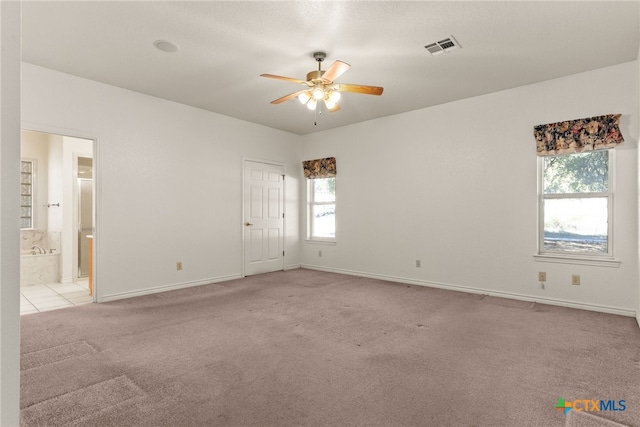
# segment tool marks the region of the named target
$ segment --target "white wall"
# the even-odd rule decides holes
[[[47,135],[49,149],[48,152],[48,195],[46,199],[41,199],[41,203],[48,205],[53,204],[60,204],[60,206],[51,206],[47,208],[48,224],[48,230],[63,233],[64,215],[62,210],[66,207],[63,201],[64,183],[63,160],[63,137],[59,135]]]
[[[433,285],[515,296],[633,315],[636,307],[638,280],[638,142],[637,66],[635,61],[625,64],[336,129],[303,137],[301,160],[335,156],[337,160],[337,246],[303,245],[302,262],[306,266]],[[533,125],[609,113],[622,113],[621,130],[626,140],[624,147],[616,148],[615,257],[622,262],[619,268],[535,262],[537,231],[537,166]],[[537,271],[547,272],[546,290],[541,289],[537,280]],[[581,274],[581,286],[571,286],[571,274]],[[422,268],[414,267],[417,259],[422,261]]]
[[[98,300],[110,299],[241,276],[242,270],[242,163],[244,157],[285,163],[287,203],[285,263],[289,267],[299,265],[298,187],[300,172],[297,149],[298,136],[122,89],[79,78],[25,63],[23,67],[22,125],[26,129],[96,139],[94,158],[98,203],[96,213],[96,263]],[[184,269],[176,272],[176,261],[182,261]]]
[[[19,266],[19,206],[16,202],[19,198],[20,130],[20,100],[21,96],[20,73],[20,65],[21,2],[0,2],[0,204],[1,208],[0,213],[0,426],[19,426],[19,367],[20,330],[19,323],[19,283],[20,279]]]

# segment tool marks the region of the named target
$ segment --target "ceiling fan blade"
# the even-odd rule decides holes
[[[287,77],[277,75],[267,74],[262,74],[259,76],[263,77],[281,80],[288,81],[296,83],[308,85],[309,84],[305,81],[298,79]]]
[[[340,60],[336,60],[331,66],[330,68],[325,71],[321,78],[324,82],[329,83],[333,82],[337,78],[345,72],[350,69],[350,65]]]
[[[329,112],[336,112],[340,110],[340,106],[338,104],[334,104],[336,105],[332,108],[328,109]]]
[[[283,102],[287,101],[296,97],[300,94],[306,91],[304,90],[296,92],[284,96],[275,100],[271,101],[272,104],[279,104]]]
[[[381,95],[383,92],[383,87],[372,86],[352,84],[335,84],[335,90],[342,92],[348,92],[364,94],[377,95]]]

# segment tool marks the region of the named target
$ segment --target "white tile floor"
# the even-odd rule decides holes
[[[21,286],[20,313],[22,315],[74,306],[93,302],[93,298],[89,293],[87,280],[81,280],[76,283],[62,284],[58,283],[43,285],[35,285]]]

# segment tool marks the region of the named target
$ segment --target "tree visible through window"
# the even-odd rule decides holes
[[[610,183],[612,150],[595,150],[586,152],[558,156],[540,157],[542,189],[540,207],[541,213],[540,242],[539,253],[560,253],[590,255],[611,255],[612,205],[612,193]]]
[[[309,231],[309,239],[334,240],[336,235],[335,224],[335,208],[336,204],[335,193],[335,178],[317,178],[307,180],[308,184],[308,197],[309,203],[308,207]]]

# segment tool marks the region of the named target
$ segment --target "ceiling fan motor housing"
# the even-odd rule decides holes
[[[318,70],[315,70],[308,73],[306,77],[307,82],[320,83],[320,80],[325,71],[321,69],[321,64],[326,57],[326,52],[315,52],[313,55],[314,59],[318,62]]]
[[[308,73],[307,72],[306,79],[307,81],[311,81],[316,82],[316,80],[320,80],[322,76],[325,72],[325,70],[315,70]]]

